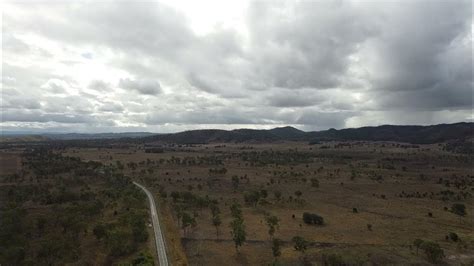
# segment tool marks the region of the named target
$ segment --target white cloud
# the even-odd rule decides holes
[[[165,131],[195,128],[228,128],[245,127],[266,128],[281,125],[297,125],[306,129],[397,123],[412,123],[423,124],[472,120],[473,81],[472,76],[472,9],[469,1],[434,2],[412,1],[397,5],[385,2],[333,1],[325,2],[303,1],[225,1],[209,0],[193,2],[179,0],[161,2],[59,2],[55,4],[35,3],[8,3],[4,5],[3,26],[2,128],[41,128],[79,130],[92,126],[98,131],[118,131],[130,129]]]

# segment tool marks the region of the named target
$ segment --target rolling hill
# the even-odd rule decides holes
[[[306,132],[292,127],[284,127],[267,130],[242,129],[230,130],[220,130],[216,129],[200,130],[193,130],[176,133],[148,136],[141,139],[145,142],[162,142],[184,144],[195,144],[225,142],[265,142],[288,141],[307,141],[311,142],[336,140],[334,141],[347,141],[351,140],[362,141],[389,141],[404,142],[416,144],[423,144],[444,142],[450,140],[456,140],[474,138],[474,123],[457,123],[453,124],[444,124],[428,126],[409,126],[387,125],[373,127],[351,128],[338,130],[332,129],[321,131]]]

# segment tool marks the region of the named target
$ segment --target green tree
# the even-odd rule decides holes
[[[298,200],[302,195],[302,192],[298,190],[298,192],[297,190],[294,194],[297,196]]]
[[[416,248],[416,251],[418,255],[418,251],[421,246],[422,245],[424,241],[420,239],[415,239],[413,243]]]
[[[232,180],[232,185],[234,192],[238,189],[239,184],[240,180],[239,180],[238,176],[234,175],[231,180]]]
[[[278,201],[280,201],[282,196],[282,195],[281,191],[275,191],[274,194],[275,199]]]
[[[105,226],[102,224],[97,224],[93,229],[93,233],[98,240],[100,240],[106,236],[107,232]]]
[[[319,186],[319,180],[315,178],[313,178],[312,177],[311,182],[312,187],[314,187],[318,188]]]
[[[195,218],[189,214],[185,212],[182,213],[181,226],[183,230],[185,236],[187,232],[187,228],[190,226],[195,227],[197,223],[196,222]]]
[[[303,237],[299,236],[296,236],[292,238],[292,242],[293,240],[295,250],[299,251],[303,253],[304,253],[307,248],[308,243]]]
[[[137,248],[128,240],[132,239],[131,232],[121,229],[113,229],[115,230],[108,231],[106,237],[106,245],[110,252],[110,256],[117,257],[129,254]]]
[[[276,238],[274,238],[272,242],[272,253],[275,261],[276,263],[277,257],[279,257],[281,254],[281,249],[282,241],[280,239]]]
[[[454,232],[450,232],[448,235],[449,239],[450,239],[455,242],[457,242],[459,240],[459,236],[455,233]]]
[[[266,215],[265,216],[265,220],[267,225],[269,229],[268,234],[269,232],[270,237],[273,238],[275,232],[279,225],[279,218],[273,215],[268,214]]]
[[[233,220],[230,224],[232,237],[235,244],[236,250],[238,254],[239,251],[239,247],[245,242],[246,238],[246,234],[244,222],[241,207],[238,203],[234,202],[230,207],[231,213],[234,219]]]
[[[212,222],[216,229],[216,238],[218,238],[219,233],[219,229],[218,229],[222,222],[219,214],[217,214],[213,216],[212,221]]]
[[[240,204],[236,203],[235,201],[230,207],[232,217],[236,218],[240,218],[243,219],[242,212]]]
[[[38,232],[39,235],[42,235],[44,232],[45,227],[47,223],[47,219],[43,217],[38,217],[36,220],[36,225]]]
[[[323,225],[324,223],[324,218],[317,214],[309,213],[308,212],[304,212],[303,215],[303,220],[306,224],[310,224]]]
[[[257,205],[261,197],[261,193],[258,191],[249,191],[251,192],[246,192],[244,195],[244,201],[248,204],[255,206]]]
[[[154,260],[152,256],[150,254],[141,252],[138,256],[131,261],[131,265],[134,266],[153,266],[154,264]]]
[[[461,217],[465,216],[467,214],[465,205],[461,203],[454,203],[451,208],[451,212]]]
[[[23,247],[15,246],[11,246],[9,247],[3,248],[2,253],[1,255],[0,253],[0,261],[2,261],[6,263],[6,265],[21,265],[25,258],[25,251]]]
[[[439,244],[429,241],[424,241],[420,248],[424,251],[426,255],[428,260],[432,263],[437,263],[441,261],[444,257],[444,253],[443,249],[439,246]]]

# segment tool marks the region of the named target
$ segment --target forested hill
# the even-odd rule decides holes
[[[285,141],[289,140],[296,141],[307,141],[312,142],[332,140],[347,141],[351,140],[368,141],[393,141],[420,144],[437,143],[452,140],[464,140],[474,138],[474,123],[456,123],[454,124],[443,124],[427,126],[409,126],[387,125],[373,127],[351,128],[338,130],[332,129],[321,131],[306,132],[292,127],[284,127],[267,130],[240,129],[232,130],[221,130],[215,129],[186,131],[177,133],[149,136],[142,138],[143,141],[148,142],[160,141],[170,143],[189,144],[221,142],[266,142]]]

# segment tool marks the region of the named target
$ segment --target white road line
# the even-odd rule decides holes
[[[151,212],[153,228],[154,229],[156,248],[157,248],[157,252],[159,263],[160,266],[167,266],[169,265],[166,252],[166,248],[164,242],[163,235],[160,226],[159,220],[157,215],[155,202],[153,196],[150,191],[149,191],[143,186],[135,182],[133,182],[134,184],[143,190],[146,194],[149,200]]]

